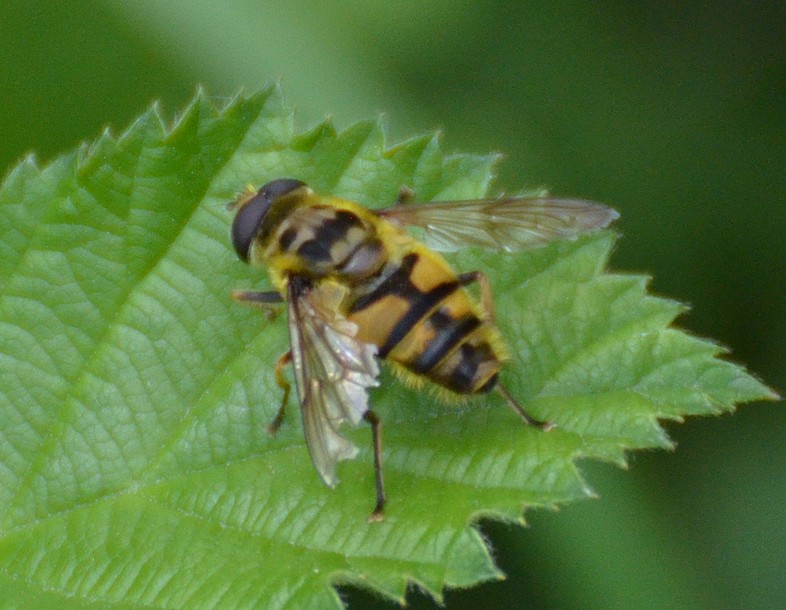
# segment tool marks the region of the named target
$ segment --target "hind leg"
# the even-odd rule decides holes
[[[486,321],[493,323],[495,318],[493,302],[493,296],[490,283],[485,273],[479,270],[461,274],[457,277],[459,282],[463,287],[472,283],[477,283],[480,290],[481,302],[481,306],[486,316]]]
[[[486,316],[486,321],[493,323],[494,319],[493,297],[489,280],[485,273],[479,270],[462,274],[458,276],[459,283],[463,286],[473,283],[477,283],[481,294],[481,306]],[[545,431],[549,430],[554,427],[553,423],[536,419],[531,415],[517,402],[509,391],[500,383],[497,380],[492,387],[504,398],[506,402],[527,424]]]
[[[497,383],[494,389],[500,394],[502,395],[509,407],[519,415],[523,419],[526,424],[545,431],[550,430],[555,427],[555,424],[551,422],[538,420],[531,415],[518,403],[507,389],[502,384]]]

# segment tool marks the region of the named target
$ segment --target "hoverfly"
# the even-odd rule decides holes
[[[378,385],[378,359],[387,359],[404,382],[431,381],[449,394],[463,396],[497,391],[527,424],[547,429],[551,426],[532,417],[516,402],[497,377],[507,352],[493,318],[491,286],[482,270],[457,274],[437,251],[477,246],[508,251],[541,245],[558,238],[572,238],[605,227],[619,216],[613,209],[588,201],[542,197],[506,197],[478,200],[412,204],[412,192],[404,187],[393,206],[375,211],[343,198],[319,195],[299,180],[286,178],[270,181],[257,191],[250,187],[228,206],[236,211],[232,227],[232,242],[239,257],[247,263],[266,267],[276,292],[233,291],[234,299],[264,306],[286,302],[291,349],[276,364],[276,381],[283,391],[282,403],[269,429],[274,434],[283,421],[290,387],[281,369],[292,362],[306,440],[315,469],[330,488],[336,486],[336,463],[356,456],[357,448],[338,433],[343,422],[357,426],[363,419],[371,425],[376,485],[376,505],[369,520],[381,520],[386,498],[383,482],[381,420],[368,406],[368,388]],[[405,232],[407,226],[421,227],[425,237],[422,243]],[[465,287],[477,282],[481,296],[479,303]]]

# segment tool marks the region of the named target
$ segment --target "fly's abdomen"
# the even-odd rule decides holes
[[[493,330],[488,324],[481,321],[469,308],[459,307],[458,311],[445,302],[412,330],[410,334],[392,351],[390,357],[404,365],[407,369],[457,393],[467,394],[490,390],[494,386],[501,363],[494,347]],[[457,298],[451,297],[446,301],[459,301],[458,306],[464,305],[461,301],[469,301],[463,290],[455,294]]]
[[[428,251],[417,249],[403,257],[399,264],[391,264],[380,280],[359,295],[349,309],[349,319],[359,325],[359,339],[378,345],[378,355],[400,364],[412,373],[430,380],[456,393],[466,394],[492,390],[501,364],[497,347],[496,330],[487,322],[480,319],[476,306],[445,262],[438,256]]]

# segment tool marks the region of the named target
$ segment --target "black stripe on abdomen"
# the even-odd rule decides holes
[[[460,393],[471,393],[477,380],[478,370],[481,365],[488,362],[498,361],[491,347],[486,343],[481,343],[477,345],[473,345],[469,343],[465,343],[460,346],[459,351],[461,358],[459,364],[450,372],[448,377],[443,383],[449,388]],[[493,384],[487,388],[488,382],[483,387],[484,391],[490,390],[493,386]]]
[[[419,254],[411,253],[403,258],[400,265],[370,292],[360,297],[350,308],[350,314],[359,312],[369,307],[378,301],[390,295],[407,301],[408,305],[407,311],[396,323],[384,343],[379,348],[378,355],[382,358],[386,357],[390,352],[409,332],[422,319],[443,300],[460,287],[458,281],[448,281],[437,285],[426,292],[421,291],[411,282],[411,275],[419,259]]]
[[[461,318],[451,318],[438,310],[429,317],[429,321],[434,329],[435,335],[417,359],[407,365],[414,373],[425,374],[430,371],[468,335],[474,330],[480,326],[481,322],[474,314],[469,314]]]
[[[350,313],[356,313],[365,309],[386,296],[392,294],[407,298],[407,293],[414,290],[421,294],[412,284],[410,280],[410,275],[418,259],[418,255],[413,253],[404,257],[399,267],[394,270],[379,284],[370,292],[360,297],[353,303],[350,309]]]
[[[410,305],[407,312],[396,324],[385,342],[379,349],[379,357],[385,358],[389,353],[409,332],[430,311],[459,287],[458,282],[452,281],[440,284],[424,294],[418,290],[416,295],[406,295]],[[395,296],[403,296],[399,293]]]

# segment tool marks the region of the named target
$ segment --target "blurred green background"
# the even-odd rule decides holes
[[[330,113],[339,126],[386,111],[392,140],[441,127],[446,151],[505,152],[498,189],[547,186],[555,192],[608,202],[623,214],[618,226],[624,235],[612,261],[613,268],[652,273],[652,290],[692,304],[680,325],[732,347],[733,356],[781,392],[786,388],[786,245],[786,5],[782,2],[593,2],[577,0],[549,2],[365,0],[318,4],[302,0],[209,2],[202,0],[37,2],[5,0],[0,4],[0,168],[6,169],[32,150],[44,161],[111,126],[118,133],[156,98],[170,117],[188,101],[199,83],[219,100],[242,88],[249,93],[280,76],[285,96],[297,107],[304,127]],[[782,404],[747,405],[734,415],[669,426],[679,451],[633,455],[628,473],[593,463],[583,468],[601,499],[530,514],[530,528],[483,523],[509,580],[446,594],[447,608],[781,608],[786,599],[786,415]],[[347,587],[341,592],[354,608],[382,606],[378,599]],[[415,589],[408,596],[413,608],[436,607]]]

